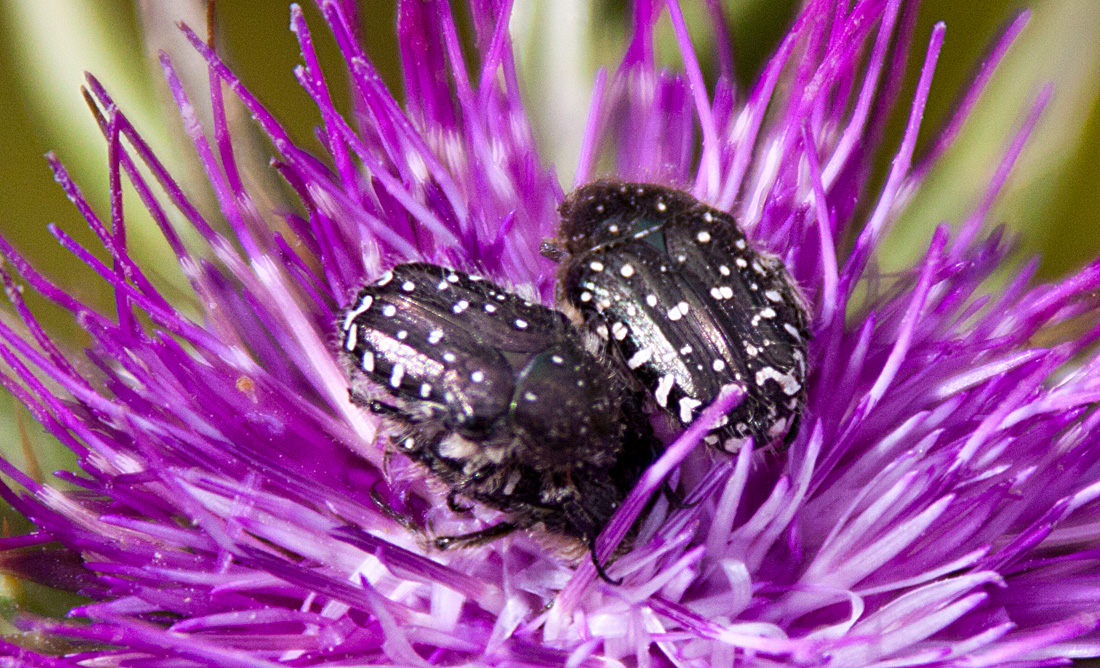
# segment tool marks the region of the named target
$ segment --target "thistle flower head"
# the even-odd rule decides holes
[[[1004,264],[1011,244],[986,226],[990,206],[1050,92],[1041,91],[968,219],[937,229],[922,260],[899,275],[880,275],[872,263],[877,244],[954,135],[993,67],[1024,23],[1010,24],[948,123],[918,156],[916,140],[945,28],[938,24],[928,39],[905,133],[880,189],[867,183],[886,113],[896,101],[916,12],[898,0],[808,1],[754,85],[739,91],[722,52],[717,84],[707,88],[678,1],[634,3],[632,34],[618,69],[597,76],[575,176],[578,185],[604,175],[676,186],[735,216],[757,246],[780,257],[805,294],[812,320],[807,401],[799,432],[784,455],[763,457],[746,447],[730,458],[699,447],[705,423],[739,399],[724,395],[648,469],[596,544],[597,557],[608,559],[639,515],[642,529],[612,567],[619,586],[597,579],[591,562],[569,560],[534,531],[467,550],[436,552],[382,509],[376,499],[443,534],[475,530],[493,517],[487,508],[459,517],[420,470],[397,456],[385,467],[385,433],[372,415],[351,404],[333,344],[335,317],[362,284],[398,261],[421,260],[481,272],[552,302],[556,267],[538,253],[541,240],[554,235],[563,188],[537,153],[508,36],[509,2],[471,0],[476,53],[466,52],[447,1],[402,0],[397,13],[405,102],[387,89],[356,38],[354,7],[341,0],[323,0],[320,9],[345,58],[354,103],[349,117],[336,111],[301,10],[291,7],[291,25],[303,51],[297,78],[316,104],[324,156],[302,149],[201,38],[186,32],[210,67],[213,128],[203,128],[167,57],[162,67],[220,208],[218,221],[204,217],[97,80],[87,80],[111,160],[110,212],[95,212],[55,160],[57,179],[101,240],[108,262],[53,227],[54,236],[114,288],[117,313],[98,313],[39,273],[2,239],[3,279],[22,326],[0,321],[1,381],[80,461],[63,490],[0,463],[14,483],[2,496],[35,523],[34,533],[0,540],[8,568],[90,597],[70,613],[82,623],[24,618],[26,628],[74,640],[80,653],[50,658],[5,644],[3,652],[30,665],[258,666],[327,664],[576,666],[877,665],[1047,665],[1100,654],[1098,506],[1100,479],[1096,322],[1100,264],[1056,284],[1034,284],[1028,264],[1001,291],[988,292],[986,280]],[[225,93],[239,98],[274,145],[276,169],[300,200],[298,209],[267,215],[243,184],[223,103]],[[166,236],[194,290],[200,318],[167,298],[128,253],[121,190],[129,182]],[[93,341],[81,355],[60,350],[23,302],[20,281],[71,312]],[[655,23],[667,14],[682,55],[680,69],[659,69],[654,54]],[[670,477],[690,493],[683,508],[654,497]],[[173,220],[192,228],[199,243],[187,243]]]

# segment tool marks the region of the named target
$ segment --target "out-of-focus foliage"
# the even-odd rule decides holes
[[[1027,3],[1016,0],[995,0],[973,4],[933,0],[922,3],[920,35],[935,20],[947,22],[947,37],[927,111],[929,132],[949,111],[959,84],[965,80],[991,39],[1008,17],[1026,7],[1032,11],[1030,22],[1005,59],[956,142],[933,171],[931,179],[909,207],[884,250],[886,267],[905,265],[922,253],[933,226],[944,220],[956,222],[976,200],[1010,138],[1043,85],[1052,84],[1054,95],[1012,174],[992,217],[1022,234],[1023,253],[1042,255],[1041,277],[1059,276],[1095,258],[1100,252],[1100,128],[1097,116],[1100,97],[1100,8],[1094,0],[1044,0]]]

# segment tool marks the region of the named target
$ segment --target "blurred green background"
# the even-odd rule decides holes
[[[1000,68],[958,140],[911,204],[885,245],[880,260],[886,269],[901,267],[923,252],[932,227],[941,221],[959,222],[976,202],[1006,142],[1045,82],[1053,83],[1055,95],[992,216],[1021,234],[1023,253],[1043,255],[1042,276],[1060,276],[1100,255],[1100,124],[1096,115],[1100,86],[1100,3],[1095,0],[986,0],[981,3],[929,0],[921,5],[906,100],[933,23],[946,21],[947,34],[925,119],[922,142],[940,125],[982,54],[1006,21],[1025,7],[1033,12],[1031,22]],[[186,78],[205,73],[173,26],[177,19],[204,26],[201,0],[0,0],[0,232],[47,274],[86,302],[110,310],[112,301],[106,286],[58,245],[44,227],[53,222],[93,249],[97,243],[52,177],[42,154],[55,150],[98,212],[107,217],[106,147],[78,91],[84,71],[94,71],[207,212],[215,211],[166,92],[153,53],[168,50]],[[570,0],[516,0],[513,30],[527,87],[525,98],[546,154],[568,185],[594,73],[599,65],[615,66],[628,22],[625,2]],[[218,47],[243,80],[305,144],[310,145],[317,114],[292,75],[299,58],[284,0],[226,0],[217,5]],[[793,0],[723,0],[731,19],[739,79],[747,85],[782,35],[798,3]],[[28,443],[45,472],[73,464],[11,400],[0,401],[0,452],[27,467],[22,444]],[[132,196],[126,202],[133,254],[184,304],[188,296],[165,245]],[[393,88],[400,81],[393,30],[394,0],[364,0],[359,23],[370,55]],[[82,333],[62,313],[31,297],[55,337],[69,346],[83,346]],[[329,73],[340,73],[337,54],[312,3],[303,3]],[[710,25],[700,2],[683,1],[701,57],[706,58]],[[886,138],[889,151],[898,144],[903,119],[899,114]],[[254,159],[259,171],[266,171],[266,146],[257,141]],[[661,48],[675,64],[676,47],[668,38]]]

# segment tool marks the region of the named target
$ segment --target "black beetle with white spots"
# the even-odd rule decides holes
[[[726,385],[735,385],[746,394],[741,403],[708,438],[709,443],[733,452],[750,436],[758,449],[793,439],[804,402],[809,332],[805,304],[780,259],[753,248],[731,215],[700,203],[687,193],[657,185],[601,181],[578,188],[561,205],[562,224],[558,239],[544,246],[544,253],[562,262],[559,278],[559,298],[565,308],[575,310],[648,390],[653,403],[678,426],[689,425]]]
[[[398,265],[361,291],[342,317],[342,352],[349,375],[351,400],[388,420],[391,443],[447,484],[452,509],[460,496],[504,512],[508,519],[475,533],[435,538],[438,548],[475,545],[534,525],[579,540],[591,550],[600,531],[660,450],[647,413],[656,410],[676,428],[687,425],[730,384],[744,391],[743,401],[707,437],[707,442],[733,452],[750,436],[759,448],[788,441],[795,434],[805,396],[807,316],[798,290],[779,259],[753,249],[731,216],[703,205],[686,193],[660,186],[603,181],[581,187],[563,202],[561,234],[542,251],[561,263],[558,290],[562,312],[528,301],[480,277],[425,263]]]
[[[572,325],[561,312],[525,300],[482,278],[424,263],[398,265],[374,283],[364,287],[342,317],[342,349],[349,375],[351,400],[386,418],[393,428],[389,438],[397,448],[424,465],[450,488],[452,508],[460,496],[507,513],[508,520],[472,534],[435,538],[438,548],[473,545],[537,524],[552,532],[576,538],[589,547],[660,447],[641,408],[642,398],[625,372],[599,351],[599,341]]]

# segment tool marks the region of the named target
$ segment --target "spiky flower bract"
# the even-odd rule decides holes
[[[598,75],[576,182],[604,175],[681,187],[735,216],[759,247],[781,256],[812,307],[808,407],[788,453],[766,456],[745,447],[732,459],[698,448],[705,424],[739,399],[725,395],[646,472],[601,538],[596,553],[607,558],[669,476],[690,496],[682,509],[658,498],[632,545],[611,567],[620,586],[597,579],[591,562],[569,560],[534,531],[466,551],[434,552],[372,500],[372,490],[442,534],[473,530],[493,518],[484,508],[472,520],[451,513],[421,471],[395,457],[384,476],[385,436],[372,416],[351,405],[333,346],[334,317],[361,284],[396,262],[419,259],[484,273],[551,302],[555,267],[539,255],[539,241],[554,234],[562,187],[539,157],[522,103],[508,35],[509,2],[471,1],[477,55],[466,55],[447,1],[403,0],[398,19],[405,103],[387,90],[356,39],[351,3],[326,0],[319,5],[347,63],[354,99],[350,118],[336,112],[300,9],[290,11],[304,60],[297,77],[318,106],[324,157],[299,148],[200,37],[186,33],[209,64],[214,125],[208,138],[166,57],[162,67],[220,206],[220,220],[205,219],[94,77],[87,85],[109,148],[111,207],[107,216],[93,211],[56,160],[56,177],[103,243],[107,263],[54,228],[54,235],[116,290],[116,314],[97,313],[38,272],[4,241],[4,281],[22,326],[0,323],[5,386],[80,460],[64,491],[3,465],[14,484],[3,496],[36,525],[33,534],[2,539],[7,568],[90,597],[69,622],[23,618],[27,629],[71,640],[74,653],[60,658],[4,645],[11,660],[38,666],[506,665],[510,666],[953,665],[1050,665],[1100,655],[1096,593],[1100,583],[1100,451],[1094,402],[1100,399],[1095,342],[1100,264],[1056,284],[1036,285],[1028,264],[1001,290],[988,294],[985,280],[1005,264],[1010,244],[985,226],[989,207],[1050,93],[1043,90],[988,179],[987,196],[958,227],[937,229],[921,262],[899,275],[879,275],[872,264],[877,244],[951,139],[1024,19],[1011,23],[951,118],[921,157],[913,152],[945,27],[937,25],[928,40],[906,130],[881,189],[869,190],[870,161],[898,90],[916,11],[898,0],[809,1],[752,88],[737,91],[726,68],[708,91],[677,1],[634,3],[632,37],[616,73]],[[267,217],[244,187],[223,105],[224,90],[240,98],[275,147],[275,168],[302,201],[300,211]],[[187,318],[128,255],[121,195],[124,178],[135,189],[170,243],[196,295],[202,317]],[[82,356],[59,349],[22,301],[20,281],[71,312],[93,341]],[[682,72],[657,68],[654,27],[666,11],[682,51]],[[191,226],[202,244],[187,245],[172,220]]]

